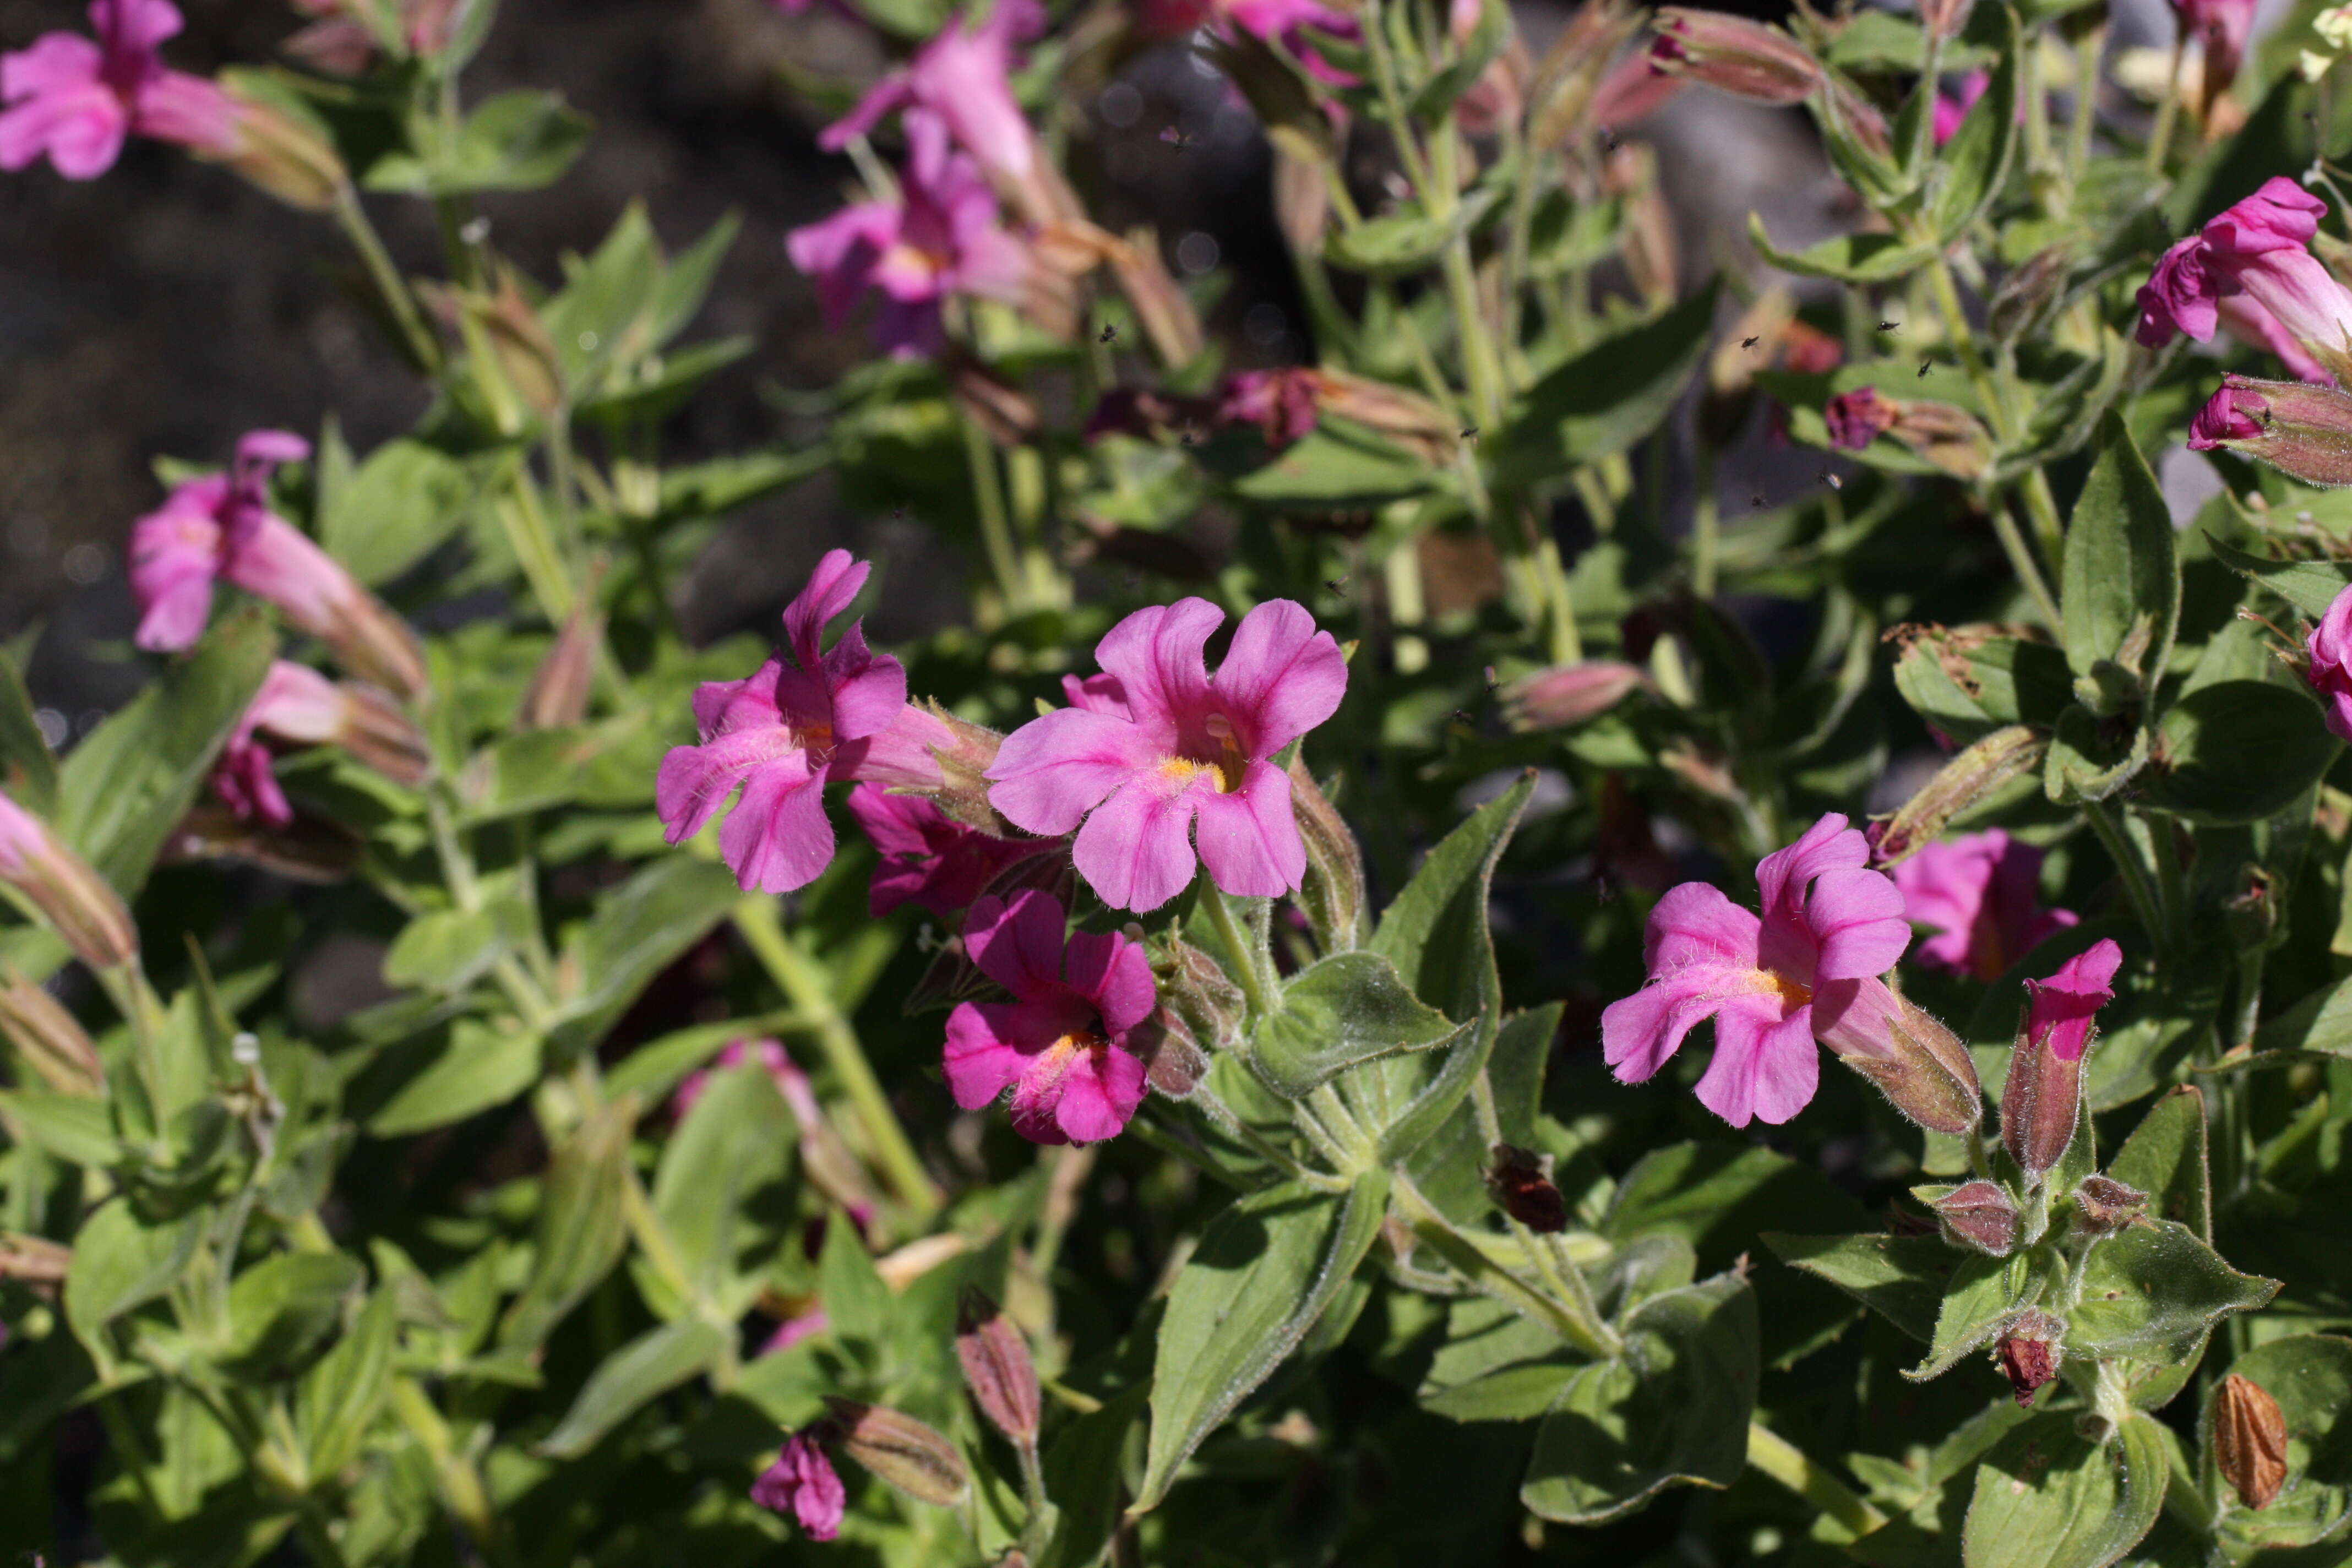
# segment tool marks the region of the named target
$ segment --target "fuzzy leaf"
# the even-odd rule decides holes
[[[1271,1089],[1287,1098],[1298,1099],[1348,1068],[1391,1056],[1441,1047],[1454,1042],[1470,1025],[1453,1023],[1445,1015],[1417,1001],[1388,959],[1373,952],[1343,952],[1328,957],[1299,973],[1284,988],[1278,1008],[1259,1023],[1253,1044],[1253,1064]]]

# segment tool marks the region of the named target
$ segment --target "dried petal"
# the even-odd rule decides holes
[[[2286,1477],[2286,1430],[2282,1410],[2269,1393],[2250,1380],[2233,1373],[2225,1377],[2215,1396],[2210,1433],[2216,1467],[2247,1508],[2261,1511],[2277,1498]]]
[[[2030,1408],[2037,1391],[2055,1379],[2063,1356],[2063,1322],[2038,1310],[2031,1309],[2017,1320],[1997,1346],[1996,1356],[2002,1372],[2011,1382],[2018,1405]]]
[[[1566,1201],[1546,1170],[1546,1162],[1532,1152],[1507,1144],[1494,1145],[1493,1160],[1485,1176],[1495,1203],[1515,1220],[1539,1234],[1557,1234],[1565,1230],[1568,1217]]]

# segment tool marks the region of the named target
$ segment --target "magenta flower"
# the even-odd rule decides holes
[[[1762,918],[1733,903],[1710,884],[1689,882],[1671,889],[1651,912],[1645,940],[1649,984],[1603,1010],[1604,1057],[1621,1082],[1643,1082],[1661,1069],[1698,1021],[1715,1018],[1716,1051],[1696,1090],[1701,1101],[1732,1125],[1785,1122],[1811,1100],[1819,1079],[1815,1039],[1842,1054],[1885,1058],[1895,1055],[1887,1026],[1895,1002],[1879,977],[1899,960],[1911,940],[1902,893],[1885,875],[1867,869],[1868,844],[1842,814],[1826,814],[1793,845],[1765,858],[1757,868]]]
[[[900,200],[860,203],[786,236],[787,253],[795,266],[816,279],[820,305],[835,331],[845,325],[854,307],[869,290],[882,297],[872,331],[879,347],[901,358],[937,353],[945,344],[940,302],[953,294],[1018,302],[1032,268],[1028,247],[999,226],[996,200],[970,157],[949,153],[946,127],[934,114],[911,111],[905,118],[911,156],[902,177]]]
[[[182,14],[167,0],[92,0],[89,13],[97,41],[64,32],[45,33],[28,49],[0,56],[0,169],[20,170],[46,153],[58,174],[74,181],[95,178],[114,165],[129,133],[219,153],[232,150],[237,142],[237,113],[233,100],[208,79],[168,69],[160,60],[160,45],[183,28]]]
[[[1855,450],[1866,448],[1877,436],[1893,427],[1898,417],[1897,408],[1891,401],[1881,396],[1874,387],[1864,386],[1832,397],[1822,410],[1833,447]]]
[[[1286,773],[1271,758],[1335,712],[1346,690],[1347,667],[1333,639],[1302,605],[1284,599],[1262,603],[1243,617],[1217,674],[1205,672],[1204,647],[1225,617],[1207,600],[1190,599],[1133,612],[1097,644],[1097,660],[1118,684],[1087,703],[1050,712],[1009,735],[989,772],[991,804],[1015,826],[1044,837],[1075,833],[1075,868],[1108,904],[1138,910],[1153,910],[1181,892],[1195,875],[1194,822],[1200,859],[1220,889],[1240,896],[1271,896],[1300,888],[1306,864]]]
[[[762,1343],[756,1355],[762,1356],[778,1353],[827,1331],[830,1322],[823,1308],[814,1308],[782,1321]]]
[[[1066,933],[1065,910],[1049,892],[1026,889],[1008,902],[987,895],[972,906],[962,932],[966,952],[983,973],[1013,993],[1011,1004],[962,1003],[949,1016],[943,1066],[956,1105],[967,1110],[983,1109],[1011,1088],[1011,1124],[1022,1136],[1040,1144],[1097,1142],[1117,1135],[1132,1117],[1147,1091],[1145,1063],[1129,1047],[1129,1034],[1151,1016],[1158,998],[1144,948],[1123,934]]]
[[[2324,363],[2328,355],[2344,353],[2352,327],[2352,296],[2308,250],[2325,205],[2288,179],[2273,177],[2252,195],[2208,222],[2199,234],[2178,242],[2165,253],[2137,297],[2142,316],[2135,336],[2144,346],[2161,346],[2178,332],[2205,342],[2223,325],[2242,340],[2279,353],[2302,380],[2329,380]]]
[[[2263,416],[2269,412],[2269,400],[2245,378],[2232,374],[2225,376],[2223,384],[2192,419],[2188,444],[2191,450],[2210,450],[2232,441],[2257,439],[2265,430]]]
[[[105,970],[135,959],[138,950],[137,931],[123,903],[107,881],[38,818],[0,793],[0,881],[16,888],[92,970]]]
[[[819,146],[836,153],[855,138],[866,135],[892,110],[919,110],[937,121],[989,175],[1015,186],[1028,182],[1041,159],[1033,130],[1012,90],[1009,79],[1014,47],[1042,35],[1048,20],[1037,0],[999,0],[978,25],[961,19],[946,26],[919,50],[907,66],[879,80],[846,115],[820,133]],[[909,114],[905,126],[912,142],[917,116]]]
[[[1250,424],[1259,428],[1269,448],[1280,451],[1312,431],[1317,422],[1320,384],[1318,374],[1308,368],[1244,371],[1228,378],[1213,418],[1219,425]]]
[[[2038,889],[2042,852],[1996,829],[1929,844],[1892,868],[1892,876],[1904,899],[1908,920],[1936,931],[1917,950],[1920,961],[1984,981],[1995,980],[2028,951],[2051,933],[2078,923],[2073,911],[2041,907]]]
[[[671,845],[697,835],[740,786],[740,797],[721,830],[720,851],[744,889],[778,893],[803,887],[824,869],[835,853],[835,836],[821,798],[824,783],[873,780],[892,785],[937,786],[940,773],[928,745],[950,740],[945,726],[906,703],[905,674],[898,659],[868,651],[859,622],[853,622],[829,652],[821,648],[824,627],[851,606],[871,569],[837,548],[824,554],[806,586],[783,613],[792,661],[774,656],[743,681],[703,683],[693,700],[700,742],[673,749],[663,758],[656,782],[656,806]]]
[[[785,1086],[791,1082],[805,1093],[806,1079],[793,1062],[782,1043],[771,1037],[755,1040],[739,1039],[729,1042],[713,1060],[710,1067],[691,1072],[681,1081],[671,1099],[672,1118],[682,1122],[708,1089],[712,1073],[756,1062],[789,1100],[791,1092]]]
[[[848,808],[883,857],[869,890],[869,913],[878,919],[910,901],[945,920],[968,908],[1006,868],[1062,847],[1058,840],[999,838],[949,818],[927,797],[890,794],[879,784],[859,784],[848,795]]]
[[[2063,1061],[2080,1061],[2084,1052],[2096,1010],[2115,998],[2111,984],[2121,963],[2121,949],[2113,939],[2103,939],[2064,963],[2047,980],[2025,982],[2031,1001],[2027,1022],[2028,1041],[2036,1047],[2046,1043],[2053,1056]]]
[[[846,1509],[846,1491],[814,1428],[807,1428],[788,1436],[777,1459],[756,1479],[750,1495],[755,1505],[793,1517],[813,1541],[835,1541]]]
[[[2228,87],[2239,73],[2258,6],[2258,0],[2172,0],[2172,6],[2183,37],[2195,36],[2202,44],[2204,91],[2209,100]]]
[[[1968,113],[1988,90],[1990,83],[1988,72],[1973,71],[1963,79],[1956,95],[1939,93],[1934,105],[1931,131],[1935,145],[1942,147],[1956,134]]]
[[[1229,37],[1236,30],[1269,43],[1279,43],[1311,77],[1330,86],[1353,86],[1357,79],[1323,60],[1306,34],[1309,28],[1348,41],[1360,37],[1359,23],[1350,16],[1314,0],[1144,0],[1136,9],[1139,34],[1151,39],[1175,38],[1206,28]]]
[[[2338,594],[2305,641],[2309,659],[2305,677],[2320,701],[2327,728],[2340,739],[2352,741],[2352,587]]]

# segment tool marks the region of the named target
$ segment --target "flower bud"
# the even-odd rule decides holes
[[[1565,1198],[1545,1171],[1546,1162],[1533,1152],[1507,1144],[1496,1144],[1492,1152],[1492,1162],[1486,1173],[1486,1184],[1496,1204],[1514,1220],[1538,1234],[1559,1234],[1566,1229],[1568,1215]]]
[[[1930,36],[1947,39],[1957,37],[1964,26],[1972,8],[1973,0],[1919,0],[1918,16],[1921,26]]]
[[[1622,199],[1625,216],[1620,247],[1622,263],[1640,294],[1657,310],[1673,304],[1678,292],[1679,270],[1674,216],[1660,187],[1656,153],[1648,143],[1625,142],[1605,154],[1601,182],[1604,194]]]
[[[2082,1228],[2092,1234],[2105,1234],[2131,1224],[2147,1205],[2147,1194],[2100,1173],[2084,1178],[2074,1193]]]
[[[1294,255],[1320,256],[1329,221],[1330,199],[1324,156],[1307,139],[1289,134],[1271,136],[1274,153],[1274,207],[1277,226]]]
[[[1294,754],[1288,767],[1294,807],[1307,856],[1307,869],[1298,900],[1326,951],[1349,951],[1357,945],[1365,896],[1366,875],[1360,844],[1297,754]]]
[[[2114,994],[2107,985],[2120,962],[2120,947],[2108,938],[2067,963],[2046,982],[2026,982],[2032,1002],[2016,1037],[2000,1108],[2002,1143],[2031,1182],[2036,1183],[2061,1160],[2077,1128],[2083,1064],[2093,1013]]]
[[[1612,709],[1636,689],[1654,689],[1650,676],[1633,665],[1610,660],[1590,660],[1545,669],[1515,680],[1502,694],[1508,721],[1517,730],[1563,728],[1581,723]]]
[[[1153,1090],[1175,1100],[1189,1099],[1209,1070],[1210,1061],[1191,1027],[1163,1004],[1154,1011],[1153,1016],[1130,1036],[1131,1043],[1138,1043],[1145,1064],[1147,1079]]]
[[[1580,5],[1534,68],[1528,89],[1529,145],[1547,149],[1558,146],[1585,124],[1619,49],[1639,27],[1636,14],[1629,7],[1607,5]],[[1656,79],[1644,67],[1640,76]],[[1640,68],[1638,56],[1626,62]]]
[[[1824,81],[1821,68],[1809,52],[1780,30],[1730,14],[1669,6],[1658,12],[1657,36],[1649,55],[1652,68],[1663,74],[1680,74],[1730,94],[1773,106],[1792,106],[1805,100]]]
[[[533,677],[518,715],[518,726],[525,731],[566,728],[580,723],[587,713],[594,668],[604,629],[604,617],[583,600],[575,605]]]
[[[2188,445],[2193,451],[2226,447],[2257,458],[2305,483],[2329,488],[2352,484],[2352,394],[2331,386],[2258,380],[2231,373],[2192,421]]]
[[[1873,868],[1891,868],[1941,836],[1951,819],[2012,779],[2040,773],[2048,746],[2048,738],[2028,726],[2017,725],[1992,731],[1959,752],[1891,816],[1870,826]]]
[[[1958,1186],[1932,1205],[1946,1239],[1953,1245],[1971,1248],[1997,1257],[2006,1256],[2016,1244],[2020,1214],[2007,1192],[1995,1183],[1978,1179]]]
[[[324,211],[333,207],[350,184],[349,173],[323,129],[312,120],[273,103],[261,101],[249,78],[233,77],[225,81],[236,115],[236,133],[229,147],[202,154],[222,163],[255,186],[291,206],[309,211]]]
[[[58,1093],[80,1098],[102,1098],[106,1092],[105,1068],[93,1043],[70,1013],[50,993],[20,975],[11,974],[0,991],[0,1034],[13,1047],[22,1067],[28,1068]]]
[[[825,1424],[793,1434],[786,1440],[777,1459],[756,1479],[750,1495],[754,1504],[780,1514],[791,1513],[813,1540],[828,1542],[835,1538],[846,1507],[846,1491],[824,1446]]]
[[[1865,1015],[1870,1004],[1860,998],[1837,1014],[1825,995],[1817,1003],[1815,1017],[1824,1022],[1821,1037],[1853,1069],[1871,1080],[1898,1111],[1922,1127],[1958,1137],[1966,1135],[1981,1121],[1981,1089],[1967,1048],[1948,1027],[1898,993],[1887,992],[1892,1008],[1874,1019]]]
[[[1897,420],[1897,406],[1894,400],[1882,396],[1875,387],[1864,385],[1831,397],[1822,411],[1832,447],[1857,451],[1866,448],[1878,436],[1891,430]]]
[[[940,1507],[954,1507],[962,1500],[969,1482],[962,1458],[949,1439],[928,1426],[898,1411],[831,1396],[826,1402],[840,1429],[837,1448],[896,1489],[915,1500]]]
[[[122,901],[95,868],[67,847],[46,824],[0,794],[0,882],[14,887],[88,966],[98,971],[131,962],[137,953],[137,931]]]
[[[2018,1405],[2031,1407],[2037,1390],[2055,1380],[2063,1357],[2063,1322],[2036,1310],[2029,1310],[2015,1321],[1996,1347],[1996,1361],[2011,1383]]]
[[[2215,1394],[2210,1426],[2215,1468],[2249,1510],[2262,1510],[2276,1499],[2285,1481],[2287,1433],[2281,1407],[2268,1392],[2247,1378],[2233,1373],[2226,1376]]]
[[[1246,1006],[1244,994],[1213,958],[1178,937],[1170,937],[1164,957],[1154,967],[1162,997],[1167,1008],[1186,1025],[1201,1046],[1212,1051],[1234,1049],[1239,1043]]]
[[[2278,935],[2283,916],[2281,902],[2284,890],[2274,874],[2260,865],[2249,863],[2240,869],[2241,889],[2222,901],[2223,918],[2234,950],[2242,953],[2269,948]]]
[[[996,731],[957,717],[934,699],[925,699],[921,709],[948,731],[949,740],[927,746],[941,771],[941,784],[932,796],[940,812],[950,819],[999,838],[1013,839],[1024,837],[996,811],[988,798],[989,782],[983,775],[993,764],[1004,737]]]
[[[1303,374],[1311,376],[1318,412],[1360,423],[1412,450],[1433,464],[1451,464],[1461,446],[1460,425],[1448,412],[1421,395],[1391,384],[1336,370],[1318,369]]]
[[[960,1298],[956,1342],[957,1352],[975,1404],[998,1429],[1022,1447],[1034,1450],[1041,1417],[1041,1390],[1030,1352],[1019,1331],[1004,1319],[992,1300],[975,1288],[967,1288]]]

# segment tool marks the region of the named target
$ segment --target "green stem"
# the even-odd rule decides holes
[[[1702,600],[1712,599],[1717,590],[1720,541],[1719,510],[1715,483],[1715,457],[1711,447],[1703,445],[1696,464],[1696,492],[1692,533],[1694,595]]]
[[[2166,924],[2160,940],[2168,950],[2179,951],[2185,945],[2188,891],[2169,819],[2140,817],[2134,819],[2147,837],[2160,914]]]
[[[2074,112],[2069,132],[2066,169],[2070,189],[2080,186],[2089,162],[2092,135],[2096,121],[2096,100],[2100,84],[2100,67],[2108,28],[2103,23],[2078,41]]]
[[[444,363],[439,343],[425,325],[412,295],[368,216],[355,187],[345,183],[337,193],[334,212],[339,224],[352,245],[392,317],[415,366],[426,374],[438,375]]]
[[[1233,963],[1235,980],[1244,994],[1250,1022],[1265,1016],[1272,1011],[1264,956],[1237,926],[1223,894],[1202,871],[1196,905],[1205,912]]]
[[[730,916],[737,929],[793,1006],[809,1018],[812,1032],[859,1116],[884,1174],[901,1199],[927,1218],[940,1208],[941,1198],[894,1112],[866,1057],[855,1031],[835,1002],[820,968],[784,931],[772,900],[752,894],[739,900]]]
[[[1887,1517],[1865,1499],[1759,1421],[1751,1420],[1748,1429],[1748,1464],[1791,1490],[1857,1540],[1886,1525]]]
[[[1393,1193],[1398,1205],[1411,1221],[1416,1233],[1482,1292],[1555,1331],[1563,1341],[1597,1360],[1613,1359],[1622,1349],[1622,1343],[1606,1323],[1580,1312],[1576,1304],[1537,1290],[1490,1258],[1419,1192],[1410,1176],[1401,1170],[1394,1173]]]
[[[2015,574],[2035,609],[2053,635],[2061,633],[2062,619],[2060,607],[2032,554],[2002,498],[1996,492],[1987,498],[1989,515],[1997,537]]]
[[[2185,39],[2177,37],[2172,52],[2166,93],[2159,104],[2146,150],[2145,167],[2151,174],[2162,173],[2178,118],[2181,92]]]
[[[2101,802],[2084,802],[2084,814],[2116,864],[2133,910],[2151,939],[2160,945],[2165,942],[2166,928],[2162,913],[2163,906],[2149,872],[2118,823]]]
[[[2029,471],[2020,487],[2044,559],[2051,570],[2063,574],[2064,562],[2064,534],[2046,471],[2039,467]]]
[[[1019,611],[1028,602],[993,451],[985,432],[969,416],[961,417],[966,457],[984,551],[1008,614]]]

